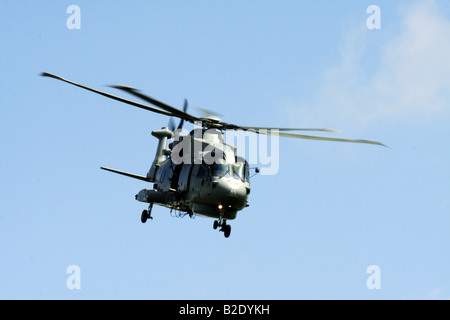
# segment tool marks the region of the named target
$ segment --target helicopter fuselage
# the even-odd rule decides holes
[[[247,199],[250,192],[250,182],[228,173],[218,175],[214,165],[196,164],[183,164],[175,165],[169,158],[158,170],[155,182],[152,189],[143,189],[136,196],[136,200],[149,203],[153,203],[183,212],[194,213],[214,218],[232,219],[236,218],[237,212],[248,206]]]
[[[149,203],[153,203],[183,212],[194,213],[214,218],[232,219],[236,218],[237,212],[248,206],[247,199],[250,192],[249,172],[248,163],[244,160],[235,156],[233,147],[224,143],[218,144],[218,142],[223,142],[223,134],[216,130],[203,135],[200,154],[197,149],[195,154],[209,155],[203,150],[214,144],[213,155],[217,152],[221,156],[209,164],[202,158],[194,157],[194,151],[189,146],[183,151],[189,155],[184,158],[188,163],[180,163],[170,156],[171,151],[163,148],[169,135],[165,128],[153,133],[161,141],[154,162],[147,176],[154,183],[152,189],[143,189],[136,196],[136,200]],[[184,136],[184,141],[193,141],[194,133],[189,136]],[[232,154],[232,161],[226,157],[227,152]],[[172,150],[175,149],[176,144],[171,144]],[[167,158],[162,157],[166,154]]]

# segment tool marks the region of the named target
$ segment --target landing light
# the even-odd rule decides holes
[[[218,207],[219,210],[222,210],[223,206],[222,204],[219,204]]]

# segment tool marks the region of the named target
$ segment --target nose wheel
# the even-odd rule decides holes
[[[225,220],[215,220],[213,224],[213,229],[215,229],[215,230],[219,227],[220,227],[219,231],[224,232],[225,239],[226,238],[228,238],[230,236],[231,232],[231,226],[225,222],[227,221]]]

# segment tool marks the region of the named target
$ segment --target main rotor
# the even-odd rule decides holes
[[[106,97],[115,100],[149,111],[160,114],[181,119],[177,128],[181,129],[183,125],[184,121],[195,124],[207,129],[211,128],[221,130],[233,130],[250,131],[259,134],[274,135],[293,138],[312,140],[341,142],[369,144],[386,146],[380,142],[371,140],[355,139],[348,139],[327,137],[307,135],[289,132],[292,131],[305,131],[328,132],[337,132],[333,129],[307,128],[283,128],[243,126],[224,122],[217,118],[211,116],[201,117],[197,117],[187,112],[188,104],[186,99],[184,103],[183,110],[178,109],[155,99],[144,94],[140,90],[130,87],[119,85],[114,85],[110,87],[126,92],[154,106],[154,107],[140,103],[117,96],[82,85],[53,74],[42,72],[41,76],[53,78],[70,84]],[[171,125],[171,131],[174,131],[175,126]]]

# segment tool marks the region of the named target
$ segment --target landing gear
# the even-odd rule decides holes
[[[224,234],[224,235],[227,239],[230,235],[231,233],[231,226],[227,224],[226,225],[222,227]]]
[[[147,210],[143,210],[142,214],[141,215],[141,221],[142,223],[146,223],[146,222],[148,218],[148,212]]]
[[[213,229],[215,229],[215,230],[219,227],[220,227],[219,231],[224,232],[224,236],[227,238],[230,236],[231,232],[231,226],[226,223],[226,220],[225,220],[219,219],[221,220],[215,220],[213,224]]]
[[[148,210],[147,212],[147,210],[143,210],[142,214],[141,215],[141,221],[142,223],[146,223],[147,219],[153,219],[152,215],[151,217],[152,206],[153,208],[153,203],[150,203]]]

